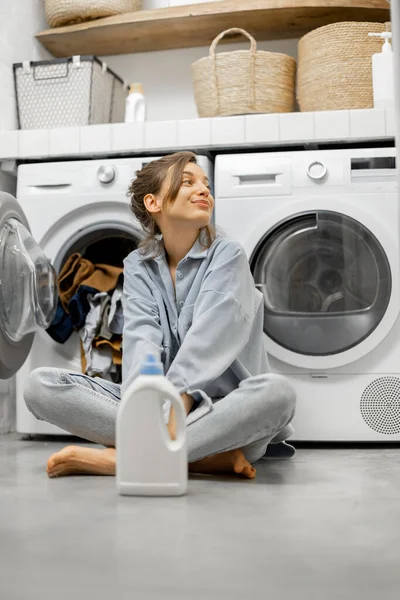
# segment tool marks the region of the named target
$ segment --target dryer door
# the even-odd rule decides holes
[[[313,211],[286,219],[263,239],[254,253],[251,265],[256,285],[263,292],[265,311],[264,329],[267,335],[280,346],[294,353],[311,356],[329,356],[344,352],[357,345],[373,332],[384,316],[391,296],[392,282],[390,265],[382,246],[373,234],[359,222],[347,216],[329,211]]]
[[[53,319],[55,313],[57,300],[56,274],[49,260],[31,235],[26,218],[19,204],[11,195],[0,192],[0,378],[9,378],[22,366],[31,348],[35,330],[48,327]]]

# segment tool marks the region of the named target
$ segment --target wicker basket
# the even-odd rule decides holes
[[[341,22],[325,26],[312,31],[299,39],[298,54],[297,98],[301,111],[314,111],[367,108],[373,107],[372,71],[371,55],[381,51],[382,39],[368,37],[368,32],[380,32],[390,30],[390,23],[358,22]]]
[[[48,25],[53,28],[76,23],[92,20],[99,18],[140,10],[141,6],[141,0],[45,0],[45,12]]]
[[[290,112],[294,110],[295,96],[295,77],[296,63],[295,59],[284,54],[256,50],[256,42],[252,36],[243,29],[233,28],[222,32],[213,41],[210,47],[209,55],[193,63],[191,68],[194,92],[199,117],[207,117],[253,113]],[[250,40],[250,50],[241,50],[216,54],[216,48],[219,41],[228,33],[241,33]]]

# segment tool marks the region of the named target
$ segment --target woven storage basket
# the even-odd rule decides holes
[[[213,41],[210,47],[209,55],[193,63],[191,69],[195,100],[199,116],[204,117],[253,113],[267,113],[290,112],[294,110],[295,94],[295,77],[296,63],[295,59],[284,54],[262,51],[257,51],[255,39],[244,29],[233,28],[222,32]],[[216,54],[216,48],[219,41],[228,33],[241,33],[250,40],[250,50],[241,50]]]
[[[298,45],[297,99],[301,111],[316,111],[346,109],[369,108],[373,107],[372,70],[372,54],[381,51],[382,39],[368,37],[368,32],[380,32],[390,30],[390,23],[358,22],[341,22],[325,26],[312,31],[301,38]]]
[[[45,12],[47,21],[50,27],[54,28],[65,25],[82,22],[99,18],[140,10],[141,6],[141,0],[45,0]]]

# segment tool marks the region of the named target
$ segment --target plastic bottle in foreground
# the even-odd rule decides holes
[[[173,385],[163,374],[163,366],[159,358],[153,354],[147,354],[140,368],[140,373],[124,393],[117,413],[116,432],[116,476],[117,490],[121,495],[166,496],[182,495],[186,493],[188,482],[188,469],[186,439],[186,415],[181,396]],[[165,400],[170,400],[175,409],[177,426],[176,439],[171,441],[163,416],[163,405]]]

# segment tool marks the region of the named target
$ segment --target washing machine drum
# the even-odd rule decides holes
[[[288,350],[307,355],[323,356],[342,352],[358,344],[376,328],[385,314],[391,294],[391,275],[389,262],[380,243],[366,227],[351,218],[332,212],[322,211],[299,215],[282,223],[266,236],[258,246],[251,264],[256,285],[263,293],[265,306],[264,325],[265,331],[270,338]]]

